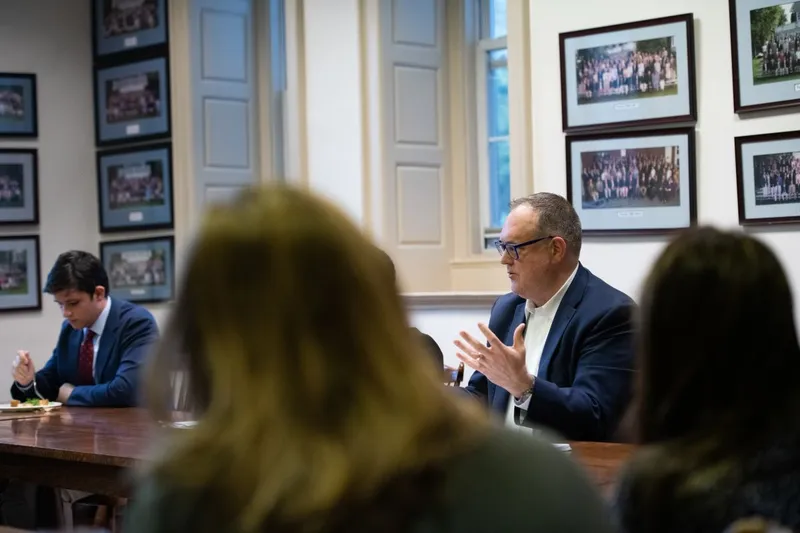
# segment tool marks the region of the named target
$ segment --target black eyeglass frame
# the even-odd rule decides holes
[[[513,244],[505,243],[499,239],[494,241],[495,246],[501,256],[508,252],[514,260],[519,260],[519,249],[528,246],[532,245],[545,240],[554,238],[556,236],[554,235],[547,236],[538,238],[517,244]]]

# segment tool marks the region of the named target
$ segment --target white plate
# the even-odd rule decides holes
[[[21,402],[19,406],[13,407],[7,401],[6,403],[0,403],[0,412],[24,412],[40,410],[49,410],[60,407],[62,404],[59,402],[50,402],[46,405],[41,406],[37,406],[27,405],[22,403]]]
[[[198,421],[182,421],[178,422],[175,422],[170,425],[175,428],[184,429],[191,428],[197,425]]]

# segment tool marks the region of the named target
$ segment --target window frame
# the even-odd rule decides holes
[[[480,22],[475,57],[476,84],[475,88],[477,113],[476,121],[477,139],[477,152],[478,202],[480,227],[479,248],[485,253],[494,251],[493,241],[499,236],[500,228],[495,228],[490,225],[491,215],[491,200],[490,189],[491,175],[489,149],[490,143],[494,141],[507,142],[510,150],[511,138],[511,131],[509,126],[509,134],[505,136],[489,137],[489,119],[488,84],[490,65],[487,57],[492,51],[506,50],[506,58],[505,65],[508,69],[508,43],[507,35],[492,38],[491,13],[491,6],[492,0],[478,0],[479,15]]]

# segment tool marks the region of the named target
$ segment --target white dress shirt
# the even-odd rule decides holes
[[[527,299],[525,312],[526,318],[526,325],[524,341],[526,353],[526,365],[529,375],[537,376],[542,353],[555,316],[562,300],[578,271],[577,265],[574,271],[558,291],[544,304],[539,308],[531,301]],[[509,402],[506,415],[506,425],[515,428],[522,428],[514,417],[516,406],[521,410],[520,417],[524,417],[532,398],[528,397],[524,402],[517,404],[512,395]]]

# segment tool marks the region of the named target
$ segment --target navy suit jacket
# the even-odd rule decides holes
[[[72,406],[117,407],[129,407],[137,404],[140,368],[150,347],[158,339],[158,328],[153,316],[144,308],[122,300],[111,298],[111,306],[104,329],[100,338],[95,364],[95,385],[76,386],[66,404]],[[63,383],[77,383],[79,349],[84,337],[83,330],[75,330],[64,320],[54,352],[42,369],[36,372],[36,384],[39,394],[54,402]],[[22,392],[14,383],[11,388],[12,397],[21,400],[36,397],[33,387]]]
[[[559,305],[544,346],[528,410],[522,424],[526,426],[544,426],[559,432],[566,440],[613,441],[615,431],[630,399],[633,373],[633,330],[632,315],[636,305],[628,296],[607,284],[579,264],[577,273]],[[492,309],[489,327],[507,346],[513,344],[513,334],[516,328],[525,321],[525,299],[511,293],[498,298]],[[465,390],[485,402],[493,410],[505,415],[511,398],[509,392],[491,382],[481,372],[474,372]]]
[[[421,332],[417,328],[411,327],[412,334],[417,336],[423,344],[424,348],[429,354],[433,360],[437,369],[444,369],[444,356],[442,351],[438,344],[431,336]]]

